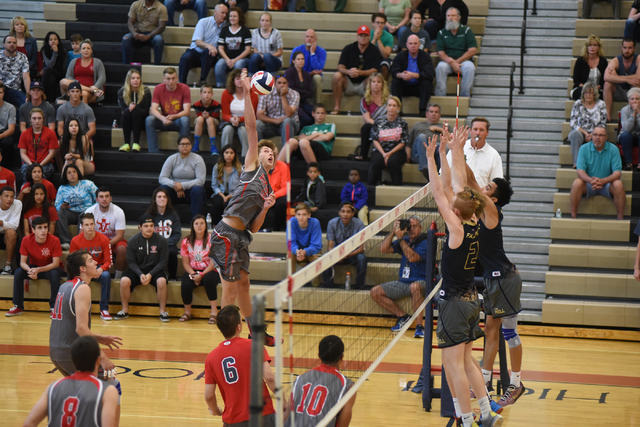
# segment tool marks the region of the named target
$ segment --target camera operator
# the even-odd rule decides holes
[[[410,316],[399,308],[395,301],[405,297],[411,297],[413,311],[417,310],[424,300],[426,285],[427,234],[422,234],[422,228],[419,217],[413,216],[408,219],[396,220],[393,226],[392,232],[387,235],[380,246],[380,251],[387,254],[396,253],[401,255],[401,260],[399,274],[399,280],[384,283],[373,288],[370,293],[374,301],[387,311],[398,317],[397,324],[390,329],[396,333],[409,321]],[[424,315],[421,314],[414,334],[414,338],[424,338]]]

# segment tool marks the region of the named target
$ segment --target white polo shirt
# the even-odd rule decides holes
[[[476,180],[480,187],[484,187],[495,178],[504,178],[501,156],[496,150],[487,143],[481,149],[477,149],[472,148],[470,139],[464,144],[464,153],[467,164],[474,173]],[[447,154],[447,160],[450,167],[452,163],[451,150]]]

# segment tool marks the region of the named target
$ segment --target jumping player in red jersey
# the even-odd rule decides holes
[[[92,336],[101,344],[107,346],[111,349],[118,349],[122,343],[122,339],[115,336],[98,335],[91,331],[91,290],[88,284],[97,273],[97,263],[87,251],[82,250],[71,253],[66,259],[66,269],[71,279],[60,286],[56,299],[50,331],[50,357],[53,363],[64,377],[74,374],[76,370],[71,352],[72,344],[82,336]],[[120,382],[115,378],[115,366],[102,350],[100,352],[100,363],[104,371],[103,377],[109,384],[114,385],[121,396]],[[119,420],[120,406],[118,401],[116,412],[117,420]]]
[[[221,304],[222,307],[235,303],[236,299],[241,313],[247,320],[250,336],[252,331],[248,320],[252,313],[252,306],[250,294],[249,267],[250,260],[248,247],[252,240],[251,234],[260,231],[268,209],[275,204],[275,197],[269,182],[268,174],[275,164],[275,145],[269,140],[258,141],[255,113],[250,97],[245,97],[244,108],[244,121],[248,139],[248,149],[239,183],[233,191],[222,219],[216,226],[212,235],[210,256],[217,267],[220,275],[223,289]],[[251,92],[250,80],[243,69],[242,83],[246,94]],[[274,338],[265,332],[265,345],[275,346]]]
[[[208,356],[205,363],[205,400],[212,415],[221,416],[225,426],[248,427],[250,394],[251,360],[251,340],[239,337],[242,331],[242,321],[239,308],[233,305],[228,305],[218,312],[217,321],[217,326],[225,338]],[[267,386],[275,392],[275,376],[269,364],[271,360],[265,348],[264,353],[263,378],[263,393],[265,405],[263,411],[263,427],[275,427],[275,412]],[[219,387],[225,406],[224,410],[220,409],[215,395],[216,387]]]
[[[91,336],[84,336],[77,339],[71,347],[71,355],[75,369],[75,373],[58,380],[47,388],[30,413],[23,425],[25,427],[35,427],[48,416],[48,427],[77,426],[87,426],[118,427],[117,413],[118,401],[118,392],[115,387],[107,384],[96,377],[101,364],[101,352],[97,340]]]

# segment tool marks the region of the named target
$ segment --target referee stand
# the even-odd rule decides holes
[[[437,345],[432,345],[435,319],[434,314],[434,308],[439,298],[437,294],[431,303],[427,304],[425,308],[425,334],[423,346],[423,364],[419,378],[412,390],[417,393],[422,393],[422,400],[425,411],[430,412],[432,407],[432,398],[441,398],[441,416],[453,418],[455,413],[451,393],[445,375],[444,367],[439,368],[432,368],[432,352]],[[438,233],[433,221],[427,235],[427,244],[428,244],[426,265],[427,283],[429,289],[425,290],[427,295],[434,288],[440,277],[436,275],[437,269],[438,237],[443,237],[445,233]],[[500,329],[499,349],[498,354],[500,370],[500,376],[496,384],[496,394],[501,395],[504,388],[509,387],[510,377],[507,365],[506,346],[502,332]],[[482,270],[476,272],[475,283],[480,295],[484,289]],[[434,388],[434,374],[437,370],[441,372],[441,388]]]

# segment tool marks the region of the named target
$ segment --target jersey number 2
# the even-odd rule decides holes
[[[64,294],[60,293],[58,293],[56,298],[56,302],[54,307],[54,311],[52,319],[55,320],[62,320],[62,307]]]
[[[303,391],[303,394],[300,405],[296,408],[296,412],[301,413],[307,412],[306,413],[311,416],[316,416],[321,413],[328,395],[328,389],[323,385],[316,385],[313,389],[309,404],[305,409],[305,403],[311,387],[312,383],[307,383],[302,387]]]
[[[222,367],[224,374],[225,379],[228,384],[233,384],[237,382],[239,378],[238,376],[238,372],[235,366],[234,366],[236,362],[234,357],[227,357],[222,360]]]
[[[471,243],[469,247],[469,251],[464,268],[467,270],[474,269],[476,264],[477,259],[479,252],[479,243],[480,242],[476,241],[472,243]]]
[[[75,427],[77,419],[76,415],[78,410],[79,398],[72,396],[64,400],[63,407],[63,413],[61,421],[61,427]]]

